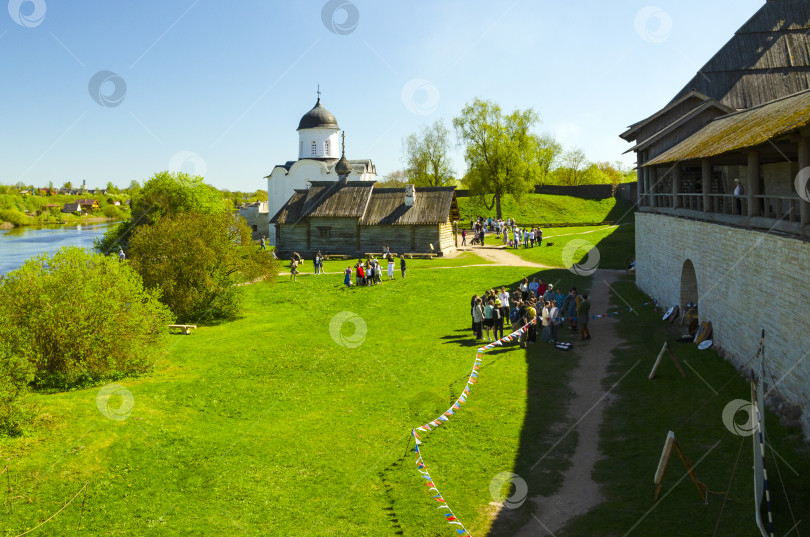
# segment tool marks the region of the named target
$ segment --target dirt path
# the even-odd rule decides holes
[[[471,252],[490,262],[490,264],[479,266],[491,266],[495,265],[502,266],[528,267],[541,268],[555,268],[548,266],[528,261],[510,252],[509,249],[500,244],[494,245],[488,245],[482,246],[463,247],[458,250],[458,253]]]
[[[572,425],[564,434],[576,431],[578,443],[571,460],[572,465],[564,475],[563,487],[551,497],[537,496],[528,499],[536,505],[533,520],[517,533],[516,537],[534,537],[552,535],[563,527],[572,519],[587,512],[604,500],[597,484],[591,476],[595,463],[602,457],[599,448],[599,431],[604,406],[611,400],[601,385],[611,358],[610,351],[623,343],[616,334],[615,319],[608,318],[588,323],[593,338],[585,342],[575,339],[576,349],[581,359],[569,385],[574,394],[567,413]],[[607,311],[609,305],[610,287],[621,271],[598,270],[593,276],[594,281],[590,293],[591,311],[595,313]]]

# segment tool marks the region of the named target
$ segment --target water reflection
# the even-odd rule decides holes
[[[27,259],[44,253],[53,253],[66,246],[77,246],[87,248],[92,248],[94,239],[100,238],[113,223],[105,222],[104,223],[69,226],[61,225],[55,225],[32,228],[26,226],[5,230],[0,230],[0,275],[20,267]]]

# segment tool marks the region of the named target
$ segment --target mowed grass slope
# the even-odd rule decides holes
[[[550,223],[555,224],[596,224],[608,221],[628,221],[632,219],[633,205],[622,200],[611,198],[596,200],[589,200],[568,196],[533,194],[526,194],[519,204],[511,195],[505,196],[501,202],[503,219],[514,218],[519,225],[546,224]],[[461,217],[460,224],[469,226],[470,219],[480,216],[487,218],[496,216],[495,206],[489,210],[479,198],[461,197],[458,202]],[[487,198],[488,203],[492,200]]]
[[[620,225],[587,227],[543,228],[543,241],[542,245],[529,248],[509,249],[510,252],[530,261],[549,266],[569,268],[574,262],[589,266],[593,265],[598,268],[619,270],[626,269],[635,252],[635,239],[634,222]],[[589,257],[593,250],[594,259]]]
[[[446,535],[451,532],[415,469],[410,430],[445,412],[465,386],[477,348],[469,336],[468,297],[494,285],[510,284],[530,275],[525,269],[481,268],[430,270],[414,267],[407,278],[372,288],[344,290],[341,276],[305,277],[248,287],[245,317],[229,324],[201,328],[190,336],[173,336],[167,356],[156,355],[155,370],[147,376],[120,382],[132,395],[134,407],[127,420],[106,419],[97,407],[97,388],[34,397],[42,415],[34,432],[26,438],[0,441],[1,464],[9,466],[14,507],[0,510],[0,535],[15,535],[32,528],[60,509],[87,481],[89,487],[81,521],[82,496],[37,532],[41,535],[336,535]],[[562,419],[568,394],[564,381],[576,362],[571,354],[541,360],[542,349],[521,350],[511,347],[487,356],[469,403],[444,428],[425,436],[424,458],[444,497],[472,532],[485,533],[490,523],[490,482],[496,474],[522,466],[519,473],[548,494],[555,490],[572,444],[564,442],[533,475],[528,469],[556,438],[532,439]],[[367,332],[361,345],[354,347],[354,323],[346,322],[334,341],[329,323],[343,311],[355,313]],[[563,270],[545,276],[581,284]],[[118,408],[121,400],[113,396],[109,407]],[[544,403],[530,400],[541,393]]]

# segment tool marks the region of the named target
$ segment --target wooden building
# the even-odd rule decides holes
[[[380,252],[386,243],[394,253],[428,253],[432,251],[440,255],[456,249],[456,226],[459,216],[454,187],[440,187],[422,188],[409,185],[404,188],[377,188],[374,181],[343,181],[313,181],[309,189],[296,189],[293,195],[270,221],[275,227],[276,249],[280,257],[286,257],[295,251],[308,258],[319,250],[324,254],[341,254],[359,257],[371,252]]]
[[[636,215],[636,285],[664,305],[696,311],[702,321],[713,322],[712,344],[719,354],[747,373],[767,368],[766,382],[778,386],[767,402],[778,412],[798,406],[806,436],[810,438],[810,361],[806,360],[809,341],[807,330],[807,299],[810,295],[810,58],[810,2],[806,0],[767,0],[761,8],[663,109],[632,125],[620,136],[633,144],[638,164],[638,211]],[[757,354],[762,333],[766,334],[766,355]],[[656,80],[648,68],[644,74],[650,80]]]

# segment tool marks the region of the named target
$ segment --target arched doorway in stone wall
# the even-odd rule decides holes
[[[680,294],[680,305],[682,309],[688,304],[697,304],[699,296],[698,291],[698,287],[696,273],[694,266],[691,260],[687,259],[684,263],[682,268]]]

